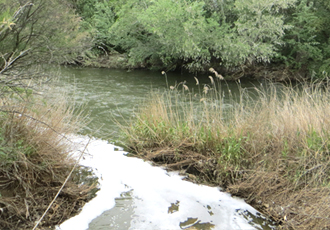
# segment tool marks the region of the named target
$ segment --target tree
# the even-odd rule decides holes
[[[292,68],[312,71],[321,76],[323,71],[330,72],[330,50],[329,46],[330,26],[330,19],[328,15],[330,14],[330,2],[326,0],[313,1],[309,0],[301,0],[296,3],[295,7],[292,7],[287,13],[286,21],[289,26],[290,24],[292,29],[288,30],[284,38],[285,45],[283,47],[280,57],[286,64]]]
[[[283,10],[293,5],[296,0],[279,0],[275,1],[271,0],[258,1],[254,0],[247,0],[226,1],[222,0],[205,2],[199,0],[191,1],[179,0],[133,1],[127,0],[118,12],[116,21],[109,29],[109,37],[114,44],[123,47],[128,52],[132,62],[149,62],[153,60],[160,60],[163,65],[169,67],[179,63],[190,69],[201,69],[210,62],[211,58],[216,57],[221,64],[228,67],[258,62],[269,62],[277,54],[278,46],[283,44],[282,39],[286,29],[291,28],[284,21]]]
[[[0,0],[0,18],[2,22],[0,33],[0,73],[3,74],[15,66],[18,67],[29,64],[46,63],[56,63],[68,61],[78,52],[80,47],[83,43],[84,35],[78,33],[79,19],[67,5],[66,1],[58,0],[47,1],[41,0],[24,0],[20,1]]]
[[[78,7],[95,40],[96,51],[101,49],[103,53],[114,50],[127,54],[132,65],[140,64],[151,67],[170,69],[183,67],[193,71],[207,69],[211,65],[219,64],[223,67],[233,69],[237,67],[275,62],[280,65],[284,63],[290,68],[303,69],[312,69],[318,72],[330,71],[330,50],[329,46],[330,26],[330,1],[324,0],[193,0],[81,0]]]
[[[79,26],[80,20],[74,13],[65,0],[54,0],[50,1],[40,0],[22,0],[18,1],[6,0],[0,0],[0,82],[1,86],[0,91],[0,97],[4,98],[8,96],[8,92],[20,94],[21,89],[25,89],[33,87],[31,79],[38,79],[46,75],[41,72],[36,70],[30,71],[24,67],[46,63],[59,63],[72,62],[88,43],[85,35],[79,31]]]
[[[284,23],[284,16],[281,12],[291,6],[292,6],[295,0],[286,1],[282,0],[272,1],[274,0],[266,0],[262,1],[258,0],[236,0],[232,9],[233,13],[237,15],[237,19],[231,22],[230,29],[224,34],[219,45],[219,43],[214,45],[215,54],[225,62],[224,64],[235,65],[248,64],[252,64],[255,62],[261,62],[268,63],[276,54],[278,45],[282,45],[283,43],[282,39],[285,33],[285,31],[291,27]]]

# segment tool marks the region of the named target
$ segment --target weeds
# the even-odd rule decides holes
[[[229,104],[224,103],[224,92],[214,83],[214,79],[210,78],[210,85],[201,86],[200,95],[194,95],[184,87],[184,83],[171,87],[170,91],[162,94],[153,92],[150,97],[141,108],[127,127],[123,127],[124,139],[127,146],[134,149],[138,153],[154,161],[161,159],[169,165],[181,166],[181,170],[196,174],[206,182],[226,187],[231,193],[243,196],[251,203],[271,216],[284,228],[307,229],[320,229],[330,227],[330,199],[327,195],[330,191],[330,153],[329,149],[330,123],[330,92],[328,86],[323,84],[304,84],[297,86],[287,86],[270,83],[263,87],[255,88],[251,91],[241,88],[239,97],[235,98],[231,95]],[[186,159],[192,159],[188,165]],[[174,151],[176,155],[174,160]]]
[[[77,114],[73,114],[73,109],[68,107],[64,98],[57,97],[56,101],[45,100],[45,98],[39,98],[35,96],[29,100],[25,97],[26,100],[20,100],[15,97],[2,98],[0,102],[0,192],[0,207],[2,211],[0,213],[0,229],[31,229],[36,221],[45,210],[67,177],[74,164],[74,159],[70,157],[71,147],[72,144],[66,135],[73,133],[80,127],[82,121]],[[83,203],[89,199],[90,191],[95,188],[95,185],[78,185],[73,176],[68,182],[57,199],[50,212],[43,220],[43,227],[48,226],[55,226],[78,211],[78,209]],[[76,170],[75,174],[79,173],[80,169]]]

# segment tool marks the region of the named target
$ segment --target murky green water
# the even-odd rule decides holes
[[[185,81],[191,92],[198,92],[203,91],[203,86],[210,83],[208,76],[199,76],[199,86],[196,86],[195,76],[191,74],[167,73],[168,87],[166,81],[165,76],[158,72],[138,70],[129,72],[121,70],[100,69],[88,68],[61,68],[61,76],[59,84],[59,90],[62,90],[72,96],[74,102],[78,105],[83,106],[83,109],[88,112],[91,120],[90,124],[83,129],[83,134],[88,134],[100,138],[110,140],[115,140],[119,134],[117,125],[115,120],[122,124],[126,123],[136,110],[138,105],[142,103],[147,97],[151,90],[164,90],[169,87]],[[233,95],[238,94],[237,82],[229,82],[227,83],[222,83],[223,92],[228,94],[228,88]],[[242,82],[241,87],[253,87],[259,82]]]

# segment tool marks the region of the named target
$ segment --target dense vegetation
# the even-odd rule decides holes
[[[80,121],[67,104],[65,98],[58,97],[54,100],[38,93],[42,88],[42,83],[50,77],[36,66],[42,63],[56,63],[71,62],[84,48],[87,40],[85,35],[78,30],[80,21],[67,1],[57,0],[50,1],[36,0],[15,1],[11,0],[0,0],[0,178],[0,229],[36,229],[37,225],[42,228],[53,227],[78,212],[80,207],[90,198],[90,191],[95,187],[86,184],[82,186],[77,176],[81,167],[75,167],[75,160],[70,156],[72,143],[65,135],[74,133],[80,126]],[[53,206],[49,206],[47,215],[41,217],[63,184],[67,185],[61,191]],[[70,176],[72,171],[75,176]]]
[[[35,96],[36,79],[43,79],[44,73],[26,68],[44,63],[75,63],[86,64],[99,61],[98,57],[108,57],[120,54],[128,63],[128,67],[145,67],[165,70],[184,69],[192,71],[204,71],[212,67],[236,78],[249,75],[271,77],[276,71],[281,78],[294,78],[327,77],[330,70],[330,1],[324,0],[83,0],[0,0],[0,175],[2,179],[0,193],[0,225],[2,229],[30,228],[51,200],[72,167],[72,162],[67,158],[69,150],[63,140],[63,134],[73,132],[76,121],[65,103],[57,104]],[[245,196],[286,227],[316,228],[329,227],[329,147],[329,89],[323,86],[307,86],[301,91],[288,88],[274,88],[269,91],[258,91],[260,99],[256,101],[243,93],[231,109],[223,110],[222,97],[212,79],[211,85],[202,86],[199,101],[189,95],[183,108],[168,94],[166,98],[155,96],[140,112],[126,130],[126,144],[137,151],[146,153],[149,159],[166,162],[173,168],[186,170],[198,176],[194,179],[225,186],[233,193]],[[62,221],[76,211],[83,202],[88,199],[89,188],[65,190],[56,207],[63,207],[62,211],[55,210],[45,218],[44,226],[52,226]],[[180,84],[184,90],[190,91],[185,84]],[[75,181],[71,180],[71,188],[75,188]],[[214,98],[208,98],[213,91]]]
[[[289,87],[278,84],[259,85],[249,90],[239,87],[240,93],[235,95],[223,85],[219,85],[212,78],[209,85],[200,85],[200,95],[196,94],[183,83],[171,87],[166,93],[153,92],[127,126],[123,128],[125,145],[141,157],[174,170],[178,170],[192,180],[199,183],[206,183],[219,186],[231,193],[245,198],[247,202],[273,218],[281,229],[326,229],[330,227],[329,200],[330,184],[329,176],[330,170],[329,140],[330,132],[330,95],[329,86],[315,85],[299,85],[295,87]]]
[[[295,76],[308,77],[313,76],[324,77],[324,71],[330,71],[330,51],[329,47],[330,23],[330,3],[326,0],[248,0],[137,0],[71,0],[77,11],[82,17],[85,31],[89,31],[95,42],[94,52],[105,55],[115,51],[126,54],[131,65],[168,70],[182,67],[194,71],[205,70],[211,67],[241,76],[248,74],[257,67],[264,67],[297,70]]]
[[[47,2],[42,0],[24,1],[0,0],[1,12],[0,16],[1,24],[0,38],[1,56],[0,65],[2,70],[6,64],[24,59],[31,63],[46,62],[60,62],[73,63],[74,58],[78,62],[84,64],[96,63],[99,56],[110,57],[116,54],[122,54],[128,65],[122,63],[122,67],[145,67],[164,70],[185,69],[192,71],[204,71],[212,67],[226,75],[231,75],[236,78],[250,75],[263,76],[268,72],[277,73],[292,78],[326,77],[330,67],[329,37],[330,33],[330,3],[326,0],[263,0],[156,0],[60,0]],[[87,40],[87,35],[93,39],[93,45]]]

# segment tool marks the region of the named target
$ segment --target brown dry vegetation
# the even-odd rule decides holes
[[[32,229],[53,199],[72,169],[75,162],[69,154],[71,150],[71,141],[65,136],[77,130],[80,121],[59,97],[55,103],[47,102],[42,99],[34,98],[32,102],[23,102],[14,98],[1,101],[0,124],[0,229]],[[83,168],[77,168],[72,176],[48,212],[39,225],[41,229],[55,226],[78,212],[80,207],[91,198],[91,190],[96,186],[90,184],[78,185],[78,171]]]
[[[223,93],[216,90],[216,85],[211,83],[210,86],[204,86],[204,91],[197,100],[194,95],[187,93],[183,95],[180,89],[172,87],[172,92],[161,94],[154,93],[136,115],[134,119],[127,127],[122,127],[126,145],[142,157],[152,160],[157,163],[166,165],[171,169],[184,171],[190,175],[190,179],[200,183],[206,183],[221,186],[231,193],[245,198],[247,202],[274,219],[281,229],[330,229],[330,145],[329,141],[330,131],[330,92],[327,84],[305,84],[294,87],[270,84],[262,89],[255,88],[253,92],[242,89],[239,97],[232,101],[230,106],[223,103]],[[190,90],[183,86],[182,90]]]

